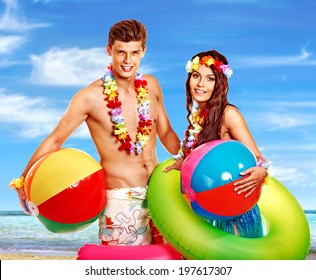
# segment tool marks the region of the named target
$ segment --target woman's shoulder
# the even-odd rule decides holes
[[[244,119],[241,113],[237,107],[233,105],[229,104],[228,104],[225,109],[224,112],[224,116],[223,121],[228,127],[230,126],[234,126],[239,123],[240,123],[240,121]]]
[[[238,108],[235,106],[231,104],[227,104],[229,105],[226,105],[224,112],[225,117],[231,117],[242,116],[242,115]]]

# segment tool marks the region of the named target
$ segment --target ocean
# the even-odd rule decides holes
[[[33,216],[27,215],[22,211],[0,211],[0,253],[23,253],[39,255],[57,256],[76,256],[80,247],[87,243],[100,243],[98,236],[98,225],[97,221],[92,224],[83,230],[71,233],[66,233],[62,234],[58,233],[53,233],[49,231]]]
[[[24,214],[22,211],[0,211],[0,253],[25,253],[38,255],[61,256],[76,256],[80,247],[87,243],[95,243],[99,244],[98,233],[98,223],[97,221],[83,230],[76,232],[63,234],[50,232],[42,225],[39,222],[35,217]],[[310,242],[310,253],[316,253],[316,210],[307,210],[305,212],[310,228],[311,237]]]

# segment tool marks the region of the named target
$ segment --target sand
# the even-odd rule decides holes
[[[0,254],[0,260],[76,260],[76,256],[47,256],[41,255],[23,254]]]
[[[76,260],[76,256],[44,256],[40,255],[24,254],[0,254],[0,260]],[[316,253],[310,253],[306,256],[306,260],[316,260]]]

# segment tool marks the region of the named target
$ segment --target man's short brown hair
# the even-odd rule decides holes
[[[140,41],[142,42],[142,46],[144,49],[146,45],[147,33],[146,29],[144,25],[138,21],[132,19],[130,20],[123,20],[113,25],[110,29],[108,37],[108,44],[111,48],[114,43],[115,40],[126,42],[135,41]]]

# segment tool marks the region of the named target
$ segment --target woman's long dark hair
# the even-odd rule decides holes
[[[219,71],[212,65],[209,67],[212,69],[215,76],[215,86],[211,98],[207,101],[207,105],[208,115],[206,119],[202,130],[199,135],[198,140],[197,146],[210,141],[220,139],[220,130],[223,119],[224,111],[227,105],[233,105],[228,102],[227,97],[228,92],[229,88],[227,77],[223,73]],[[223,62],[223,64],[228,64],[227,58],[215,50],[209,50],[211,51],[202,52],[197,54],[192,57],[192,59],[197,56],[199,56],[201,61],[201,58],[207,56],[212,56],[216,60]],[[187,117],[189,122],[189,116],[191,112],[193,102],[189,84],[192,73],[188,73],[188,75],[185,86],[186,90],[186,107],[188,112]]]

